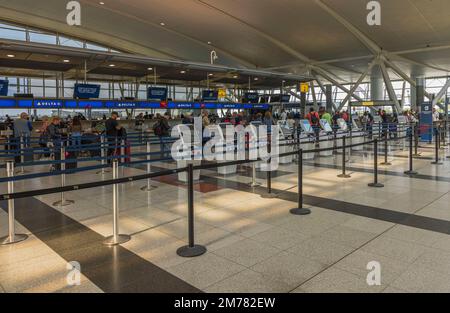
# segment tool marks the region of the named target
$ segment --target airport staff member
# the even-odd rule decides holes
[[[117,141],[119,133],[119,130],[121,130],[122,126],[120,126],[117,120],[119,116],[117,112],[112,112],[110,117],[105,123],[106,133],[108,144],[108,157],[110,157],[114,154],[117,148]],[[111,159],[109,158],[108,159],[108,163],[111,163]]]

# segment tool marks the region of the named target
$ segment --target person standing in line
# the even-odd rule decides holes
[[[119,125],[118,120],[118,116],[119,116],[117,112],[112,112],[110,117],[105,123],[106,133],[108,145],[108,163],[112,163],[110,157],[113,156],[117,148],[118,144],[118,139],[119,131],[121,130],[122,126]]]
[[[168,122],[169,116],[169,115],[162,116],[159,114],[157,114],[157,120],[155,124],[153,126],[153,130],[155,134],[159,139],[160,145],[160,156],[162,160],[165,156],[165,152],[166,145],[165,141],[170,137],[169,130],[170,130],[170,126]]]
[[[72,141],[71,142],[73,146],[77,149],[78,148],[81,146],[82,132],[82,127],[81,122],[78,116],[74,116],[74,117],[70,126],[71,136]]]

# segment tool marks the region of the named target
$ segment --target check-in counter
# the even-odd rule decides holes
[[[365,133],[363,129],[364,129],[362,124],[358,117],[353,117],[352,119],[353,127],[351,131],[351,137],[350,135],[351,140],[350,140],[349,144],[361,144],[365,142],[365,136],[364,138]],[[363,151],[364,149],[364,145],[361,145],[353,147],[352,148],[353,151]]]

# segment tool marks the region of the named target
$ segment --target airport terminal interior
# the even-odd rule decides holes
[[[275,0],[79,0],[0,0],[0,293],[417,293],[450,292],[450,140],[449,135],[450,39],[449,0]]]

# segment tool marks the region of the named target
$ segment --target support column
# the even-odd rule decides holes
[[[411,86],[411,109],[415,111],[417,111],[420,106],[425,100],[425,79],[422,77],[414,77],[416,84],[416,86]]]
[[[325,85],[325,90],[326,104],[326,108],[327,112],[331,112],[333,111],[333,107],[332,90],[332,85],[328,84],[329,85]]]
[[[374,66],[371,73],[370,87],[371,99],[369,100],[376,101],[380,101],[384,100],[384,92],[383,90],[384,82],[381,70],[379,66]]]

